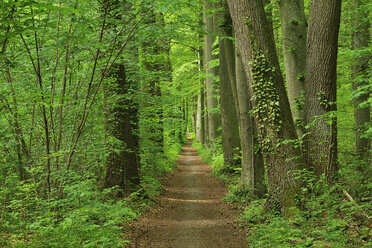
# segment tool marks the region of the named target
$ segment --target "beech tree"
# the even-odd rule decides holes
[[[214,56],[212,52],[214,48],[213,44],[215,40],[217,31],[217,27],[216,16],[210,11],[214,9],[214,4],[209,0],[205,0],[204,3],[204,17],[203,15],[205,26],[205,38],[204,40],[205,44],[204,55],[205,59],[206,83],[206,110],[208,114],[208,124],[207,128],[208,132],[208,143],[213,147],[213,143],[217,136],[217,130],[220,125],[221,121],[220,116],[217,110],[218,102],[216,97],[217,97],[215,77],[218,73],[217,66],[213,65],[213,60],[217,59],[215,54]]]
[[[289,143],[283,143],[282,140],[295,140],[297,137],[288,99],[279,65],[278,59],[276,53],[273,35],[270,29],[266,16],[262,0],[256,0],[248,2],[243,0],[234,1],[230,0],[228,2],[236,36],[238,49],[241,55],[245,73],[249,83],[249,90],[253,100],[252,105],[256,118],[260,143],[266,160],[268,173],[270,198],[267,205],[272,208],[279,208],[286,215],[290,215],[290,208],[295,206],[295,196],[298,192],[300,188],[300,183],[295,178],[292,173],[303,166],[301,158],[301,151]]]
[[[238,122],[236,103],[233,92],[232,86],[234,86],[236,78],[234,74],[235,68],[234,45],[231,39],[232,35],[232,23],[227,4],[227,2],[222,2],[219,7],[223,10],[218,13],[219,33],[219,83],[220,101],[221,113],[222,135],[222,144],[224,155],[224,160],[226,165],[234,165],[239,162],[236,158],[240,149],[239,129]]]
[[[213,174],[227,181],[229,192],[224,199],[244,204],[243,219],[248,226],[249,245],[255,247],[294,246],[371,247],[368,232],[371,221],[369,176],[372,172],[370,164],[371,120],[370,12],[372,5],[368,0],[345,0],[340,22],[340,0],[196,0],[125,1],[119,0],[2,0],[0,7],[0,247],[123,247],[127,243],[122,231],[163,192],[161,178],[175,167],[188,133],[190,138],[196,137],[194,144],[203,160],[210,164]],[[188,143],[182,154],[183,169],[192,171],[185,179],[192,187],[192,204],[208,203],[206,209],[213,211],[217,198],[210,204],[209,196],[221,191],[198,189],[192,183],[204,176],[208,169],[201,169],[199,159]],[[170,201],[177,213],[183,213],[184,193],[191,192],[178,182],[166,192],[161,201]],[[189,214],[165,221],[193,220],[195,208],[188,208]],[[191,225],[196,229],[215,231],[205,226]],[[261,214],[265,205],[272,214]],[[178,235],[179,241],[186,241],[182,235]]]
[[[305,82],[305,118],[309,133],[306,139],[306,153],[308,166],[319,175],[324,173],[328,180],[334,175],[338,168],[337,161],[337,121],[335,113],[337,109],[336,103],[337,89],[336,84],[337,74],[336,67],[337,63],[338,39],[338,34],[340,22],[341,4],[341,0],[331,0],[327,1],[315,0],[311,3],[307,41],[306,71]]]
[[[290,104],[293,116],[296,126],[296,130],[299,137],[301,137],[304,133],[304,115],[303,111],[304,91],[305,72],[306,52],[306,41],[307,23],[304,11],[304,0],[283,0],[279,1],[282,33],[283,51],[285,71],[288,94]]]
[[[113,69],[113,80],[109,85],[105,87],[106,95],[106,103],[108,107],[105,126],[106,126],[108,152],[104,185],[105,187],[110,188],[114,186],[118,186],[122,190],[121,194],[127,194],[133,191],[139,184],[139,166],[138,151],[139,149],[137,139],[135,136],[134,132],[138,132],[138,130],[133,130],[134,126],[132,124],[136,117],[136,106],[129,100],[129,91],[130,85],[127,78],[124,65],[120,64]]]
[[[204,115],[204,88],[201,88],[197,96],[196,123],[195,127],[196,126],[195,130],[196,136],[196,140],[202,143],[203,145],[205,142],[205,136]],[[199,46],[198,55],[198,70],[200,76],[204,70],[203,57],[203,48]],[[199,82],[201,86],[204,86],[204,79],[202,76],[200,80],[199,78]]]
[[[352,68],[354,80],[353,81],[353,90],[355,91],[355,95],[353,99],[354,105],[354,114],[356,130],[355,139],[357,154],[362,159],[368,159],[369,153],[371,146],[371,141],[368,137],[364,137],[365,131],[367,130],[367,126],[370,122],[370,108],[368,104],[366,104],[370,96],[371,91],[368,79],[368,68],[370,64],[370,56],[362,50],[369,47],[370,39],[370,25],[368,12],[364,10],[366,6],[367,1],[359,0],[355,0],[351,2],[353,7],[352,28],[352,49],[359,53]]]
[[[242,63],[241,58],[236,48],[236,82],[238,106],[241,143],[241,155],[242,153],[241,164],[242,168],[241,173],[241,184],[244,190],[254,190],[253,193],[262,198],[266,191],[266,187],[264,183],[264,178],[265,172],[263,156],[256,137],[257,133],[255,118],[251,114],[252,109],[251,104],[251,99],[248,88],[248,84]]]

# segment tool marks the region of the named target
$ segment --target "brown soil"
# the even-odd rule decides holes
[[[221,201],[226,192],[226,186],[221,182],[214,178],[210,175],[211,169],[208,164],[201,162],[200,157],[196,154],[196,149],[191,147],[191,140],[182,148],[181,157],[178,161],[178,167],[164,183],[164,192],[159,198],[155,207],[148,213],[143,216],[137,221],[131,224],[131,230],[126,235],[131,242],[129,247],[162,248],[187,248],[206,247],[215,248],[219,247],[234,248],[248,247],[244,239],[244,232],[239,226],[236,220],[237,212],[229,205]]]

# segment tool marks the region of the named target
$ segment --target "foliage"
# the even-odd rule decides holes
[[[65,189],[66,198],[60,199],[54,198],[45,200],[39,198],[34,194],[35,184],[24,182],[19,184],[16,189],[19,192],[16,198],[9,201],[8,210],[2,224],[2,230],[4,234],[0,239],[2,246],[23,247],[58,247],[62,244],[66,247],[74,247],[78,246],[85,247],[118,247],[122,245],[123,241],[120,237],[121,231],[119,225],[123,224],[123,220],[130,220],[136,218],[135,205],[129,204],[128,200],[117,200],[109,197],[110,193],[116,189],[108,189],[103,191],[98,188],[94,179],[89,178],[89,175],[83,177],[79,175],[71,175],[69,184]]]
[[[198,50],[202,47],[203,25],[201,21],[202,1],[182,0],[169,1],[79,0],[27,0],[21,1],[5,0],[0,3],[0,247],[122,247],[127,241],[122,238],[122,228],[152,204],[154,199],[162,190],[161,177],[175,167],[181,144],[186,141],[185,131],[194,131],[196,97],[204,87],[201,83],[207,76],[199,66]],[[297,199],[299,208],[293,210],[294,216],[289,220],[276,213],[264,212],[264,200],[258,200],[240,186],[240,167],[224,164],[221,136],[215,140],[213,150],[197,142],[193,143],[204,160],[213,166],[213,174],[229,184],[229,192],[224,199],[245,208],[241,220],[247,228],[251,247],[371,247],[371,230],[356,217],[361,211],[371,216],[370,208],[372,184],[368,176],[372,174],[370,160],[362,160],[357,157],[354,140],[356,129],[353,117],[353,100],[362,94],[371,92],[371,67],[367,65],[365,74],[353,78],[351,70],[356,59],[371,54],[371,46],[351,51],[352,20],[355,13],[352,0],[345,0],[343,9],[339,41],[337,101],[337,114],[339,171],[337,182],[331,186],[307,171],[297,172],[298,177],[306,183]],[[131,103],[122,107],[136,110],[138,114],[131,116],[132,131],[139,141],[137,153],[140,163],[140,184],[137,191],[120,198],[114,196],[121,190],[116,187],[103,189],[109,152],[119,153],[126,148],[123,142],[107,134],[108,105],[115,105],[123,99]],[[267,91],[273,91],[271,81],[260,78],[255,88],[264,104],[254,110],[264,118],[268,118],[275,129],[281,126],[275,111],[269,116],[270,109],[277,107],[278,99],[266,96]],[[111,68],[118,63],[125,64],[127,81],[131,83],[127,94],[105,94],[112,84]],[[271,1],[266,10],[271,10],[280,68],[284,70],[278,1]],[[273,72],[271,66],[257,55],[255,77],[259,78],[263,72]],[[362,1],[361,10],[370,15],[372,3]],[[367,122],[364,137],[372,139],[372,126]],[[285,140],[280,143],[302,146],[302,141]],[[363,87],[353,89],[352,81],[367,82]],[[372,107],[371,97],[357,107]],[[342,190],[349,192],[356,202],[347,201]],[[310,1],[305,0],[305,12],[308,13]],[[211,66],[219,66],[219,59],[210,62]],[[220,112],[218,107],[209,112]]]
[[[370,235],[370,229],[364,226],[362,222],[356,220],[353,216],[359,212],[364,210],[368,210],[368,205],[357,206],[352,203],[345,201],[340,201],[342,189],[341,185],[335,185],[331,186],[325,183],[324,178],[319,180],[311,173],[307,171],[298,172],[298,176],[303,178],[307,183],[307,187],[303,187],[303,194],[297,197],[302,206],[302,209],[294,209],[294,215],[291,219],[284,218],[276,213],[266,213],[263,200],[252,201],[245,209],[240,219],[243,225],[245,225],[249,231],[248,241],[251,247],[369,247],[371,244]]]
[[[175,167],[175,162],[182,143],[185,139],[183,96],[177,93],[188,91],[198,73],[193,74],[195,55],[183,54],[180,47],[171,51],[178,57],[170,59],[180,69],[175,72],[176,89],[168,73],[154,72],[145,69],[142,62],[147,53],[141,51],[144,42],[162,34],[167,39],[182,39],[184,47],[195,41],[190,38],[198,30],[185,26],[193,22],[198,3],[192,2],[185,8],[186,1],[121,1],[72,0],[12,1],[0,3],[0,109],[1,113],[0,122],[0,247],[122,247],[126,241],[121,237],[123,224],[136,218],[152,201],[162,188],[160,181],[162,175]],[[128,106],[120,106],[138,111],[139,115],[131,116],[131,125],[135,136],[139,138],[139,147],[136,151],[141,163],[141,184],[136,192],[119,199],[114,196],[121,190],[116,187],[104,189],[107,157],[112,152],[119,153],[126,148],[124,143],[107,133],[107,120],[112,120],[107,111],[109,105],[113,106],[121,102],[129,102]],[[125,64],[126,78],[130,85],[127,94],[107,94],[113,79],[109,76],[112,67],[119,63]],[[143,89],[144,85],[157,76],[162,76],[160,83],[163,96],[148,95]],[[166,23],[155,25],[148,23],[150,8],[156,15],[163,14]],[[152,57],[163,62],[169,57],[169,51]],[[187,84],[181,83],[181,77],[191,75]],[[148,131],[161,127],[162,123],[162,133]],[[153,141],[160,137],[164,140],[162,144]],[[185,9],[183,13],[173,11],[181,8]],[[154,49],[149,47],[146,52],[151,53]]]

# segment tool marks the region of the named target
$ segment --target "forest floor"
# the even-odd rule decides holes
[[[190,139],[187,144],[183,147],[180,156],[177,169],[166,178],[163,183],[164,187],[164,192],[157,200],[155,207],[131,224],[131,230],[124,235],[132,242],[128,247],[137,248],[143,247],[150,248],[216,248],[220,247],[227,248],[240,248],[247,247],[244,231],[239,225],[236,218],[239,213],[229,204],[222,202],[222,198],[226,193],[226,185],[217,179],[211,176],[211,169],[209,165],[202,162],[200,157],[196,154],[196,148],[191,147],[192,142]]]

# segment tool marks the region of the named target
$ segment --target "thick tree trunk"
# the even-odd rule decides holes
[[[268,169],[268,182],[270,197],[267,206],[272,209],[279,208],[286,215],[291,215],[291,207],[296,206],[295,195],[300,191],[300,182],[294,178],[293,172],[301,168],[301,152],[299,148],[295,148],[291,143],[283,143],[282,140],[295,140],[297,137],[288,99],[281,72],[275,48],[274,39],[267,20],[262,0],[253,0],[249,1],[241,0],[228,0],[228,1],[236,35],[238,50],[242,57],[242,61],[246,76],[249,80],[249,90],[254,100],[252,103],[256,117],[259,139],[265,156]]]
[[[337,61],[337,50],[341,8],[341,0],[330,0],[326,1],[320,0],[313,0],[311,5],[307,41],[306,76],[305,79],[305,115],[306,124],[310,126],[308,130],[309,134],[306,138],[307,158],[308,165],[314,170],[317,175],[325,174],[326,178],[329,179],[334,175],[337,170],[337,125],[336,118],[334,113],[337,109],[336,104],[336,83],[337,73],[336,69]]]
[[[218,103],[217,98],[216,87],[217,85],[214,78],[218,72],[217,67],[211,67],[211,61],[217,58],[212,53],[213,49],[213,44],[215,39],[216,25],[214,15],[209,11],[213,9],[213,3],[209,0],[204,0],[204,21],[206,25],[205,46],[205,53],[206,79],[206,99],[207,103],[208,123],[208,138],[209,138],[208,142],[211,148],[212,147],[217,136],[217,130],[221,123],[220,116],[217,111]]]
[[[257,149],[258,143],[257,139],[255,138],[256,134],[256,124],[253,116],[251,116],[251,110],[250,98],[248,88],[248,84],[239,53],[236,50],[236,78],[237,98],[239,106],[239,119],[241,142],[241,151],[242,157],[241,161],[242,165],[241,176],[241,185],[244,190],[253,190],[253,193],[259,197],[263,197],[266,192],[266,188],[264,182],[264,162],[261,149]]]
[[[304,0],[282,0],[280,3],[280,8],[283,46],[284,62],[286,79],[289,99],[293,116],[295,121],[297,133],[299,137],[302,137],[304,133],[304,128],[303,123],[304,119],[303,108],[304,88],[306,53],[306,19],[304,11]]]
[[[115,81],[105,87],[106,102],[107,106],[106,119],[106,128],[108,144],[107,145],[109,154],[107,158],[106,167],[106,172],[104,184],[104,187],[110,187],[117,186],[126,194],[130,193],[135,186],[139,185],[139,176],[138,169],[139,167],[137,154],[136,154],[138,142],[133,132],[131,122],[132,117],[131,114],[135,113],[132,104],[125,96],[128,92],[128,88],[129,86],[126,78],[124,65],[120,64],[115,70],[113,77]],[[111,95],[116,97],[110,99]]]
[[[222,24],[219,29],[219,35],[222,37],[219,41],[219,73],[220,79],[219,83],[220,93],[221,120],[222,128],[222,143],[224,158],[224,163],[227,165],[237,165],[239,161],[236,158],[239,153],[240,147],[239,129],[236,106],[235,107],[232,85],[236,84],[230,80],[235,80],[235,76],[229,75],[232,70],[228,68],[234,68],[235,64],[233,44],[231,40],[226,37],[232,37],[232,25],[231,18],[229,18],[229,12],[227,4],[223,4],[223,12],[218,15]]]
[[[353,90],[363,92],[353,99],[354,109],[354,114],[356,129],[356,150],[359,157],[368,161],[369,155],[369,151],[371,147],[371,139],[362,136],[365,132],[367,128],[366,125],[371,122],[370,113],[370,109],[368,103],[361,107],[360,104],[367,102],[370,96],[369,84],[367,71],[369,64],[370,56],[365,55],[363,56],[359,56],[353,61],[355,62],[352,69],[354,78],[353,85]],[[362,0],[353,0],[353,6],[354,12],[352,26],[353,26],[352,33],[352,49],[357,50],[369,47],[370,33],[370,25],[367,12],[363,9],[368,1]],[[357,80],[356,77],[361,77],[363,80]],[[359,168],[363,171],[362,167]]]

